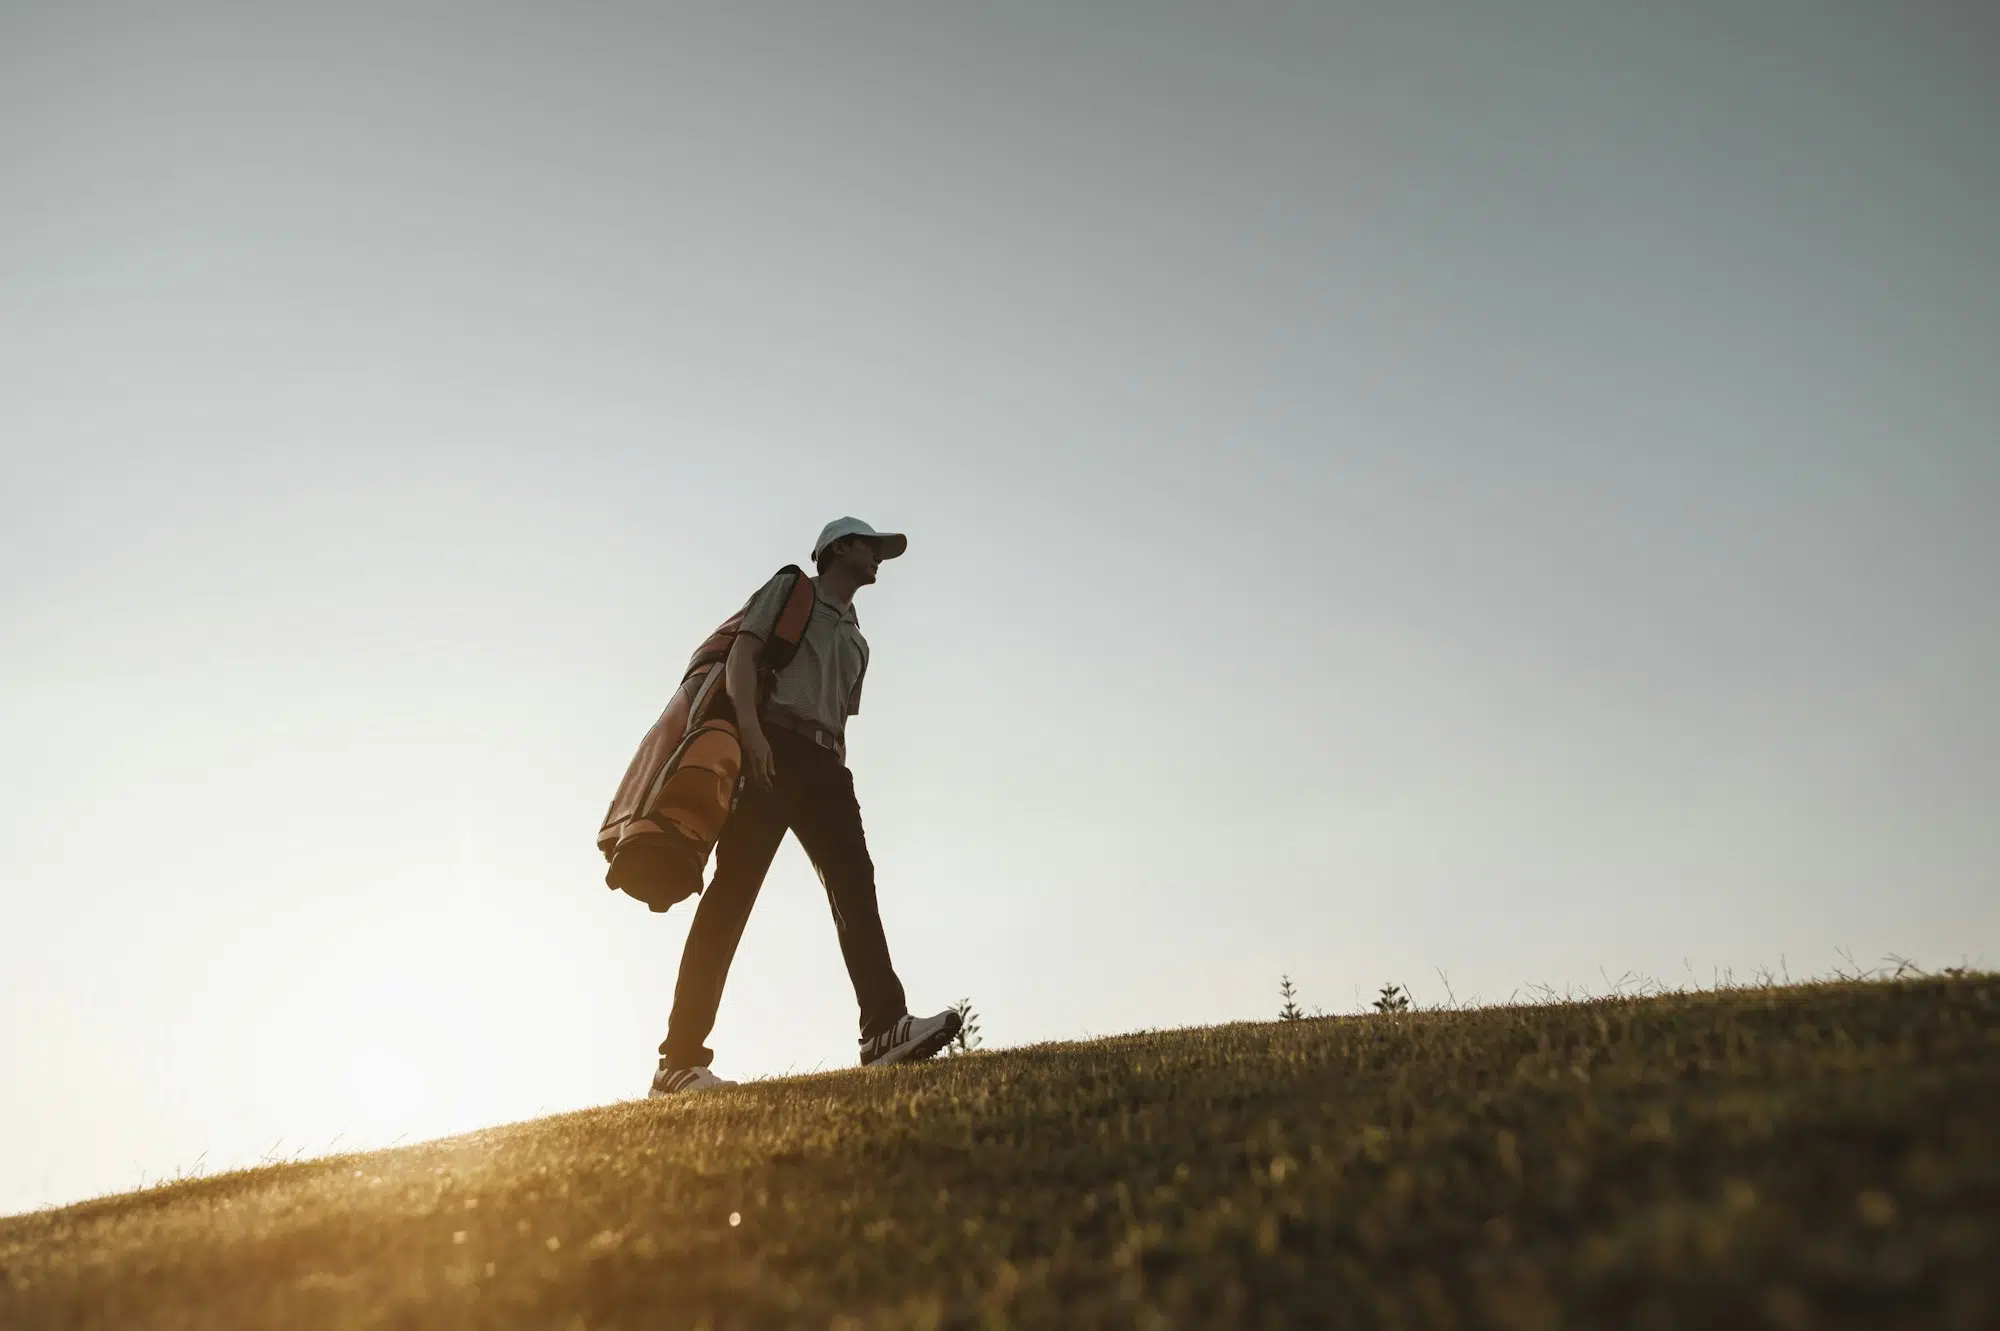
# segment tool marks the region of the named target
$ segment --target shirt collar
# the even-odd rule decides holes
[[[844,620],[858,625],[858,616],[852,602],[843,610],[838,607],[821,591],[818,577],[814,577],[810,579],[814,589],[817,602],[836,612]]]

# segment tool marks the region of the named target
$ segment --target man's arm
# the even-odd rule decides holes
[[[759,664],[766,640],[774,633],[792,584],[788,575],[782,572],[766,582],[744,607],[741,623],[725,665],[725,686],[735,712],[743,756],[743,769],[755,785],[768,790],[774,776],[774,763],[758,712]]]
[[[743,753],[744,769],[758,789],[770,789],[774,775],[774,759],[758,713],[758,662],[763,646],[762,639],[753,634],[739,633],[732,645],[725,667],[725,685],[734,710]]]

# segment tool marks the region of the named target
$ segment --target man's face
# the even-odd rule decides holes
[[[837,561],[851,572],[858,585],[869,585],[876,581],[881,561],[879,542],[869,537],[855,536],[846,539],[840,544],[845,547],[838,552]]]

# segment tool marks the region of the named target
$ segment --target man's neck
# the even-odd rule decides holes
[[[848,610],[860,585],[849,576],[844,576],[838,569],[816,577],[814,581],[818,594],[842,612]]]

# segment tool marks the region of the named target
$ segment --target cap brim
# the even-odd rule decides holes
[[[878,543],[882,559],[895,559],[904,554],[908,547],[908,540],[906,535],[898,533],[878,533],[874,538]]]

